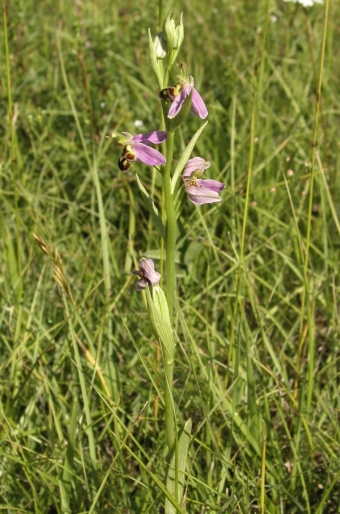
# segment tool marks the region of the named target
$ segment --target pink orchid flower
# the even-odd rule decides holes
[[[182,107],[183,103],[192,90],[192,96],[191,113],[198,116],[202,119],[205,119],[208,115],[208,111],[203,100],[197,91],[194,87],[194,80],[191,75],[188,83],[181,77],[179,77],[180,83],[174,88],[168,88],[173,90],[173,101],[168,113],[168,118],[171,119],[175,117],[178,113]],[[171,95],[169,91],[169,95],[172,100]]]
[[[171,119],[177,115],[188,95],[192,92],[192,96],[191,113],[198,116],[202,119],[205,119],[208,115],[208,111],[204,102],[198,92],[194,87],[194,81],[193,77],[187,74],[186,64],[181,65],[182,74],[177,76],[179,80],[175,87],[169,87],[162,90],[159,95],[162,100],[170,100],[172,103],[168,113],[168,118]]]
[[[196,174],[202,174],[206,169],[210,167],[210,162],[200,157],[196,157],[189,160],[187,163],[182,176],[188,197],[191,202],[197,205],[201,205],[211,203],[220,202],[222,199],[219,193],[225,188],[224,184],[218,181],[209,179],[204,180],[197,177]]]
[[[121,171],[127,171],[130,167],[130,163],[138,160],[147,165],[154,166],[167,163],[165,157],[158,151],[150,146],[152,144],[159,144],[166,140],[168,135],[167,132],[161,131],[156,131],[145,134],[140,134],[133,136],[129,133],[125,132],[121,133],[113,132],[111,136],[113,138],[118,137],[118,144],[124,146],[122,153],[118,161],[118,165]]]

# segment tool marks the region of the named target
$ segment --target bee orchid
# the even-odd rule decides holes
[[[162,90],[159,95],[162,100],[169,100],[172,102],[168,114],[168,118],[171,119],[177,115],[181,108],[185,100],[190,94],[192,91],[192,96],[191,113],[198,116],[202,119],[205,119],[208,115],[208,111],[203,100],[194,86],[194,80],[192,76],[188,76],[185,65],[182,65],[182,74],[178,76],[179,82],[173,87],[169,87]]]
[[[187,163],[182,176],[184,183],[185,189],[191,202],[197,205],[220,202],[222,199],[219,193],[225,188],[224,184],[218,181],[210,179],[200,179],[198,175],[202,175],[205,170],[210,167],[210,162],[200,157],[196,157],[189,160]]]
[[[133,137],[130,133],[124,132],[123,133],[113,132],[111,135],[112,138],[118,137],[118,143],[124,147],[121,155],[118,161],[118,165],[121,171],[127,171],[132,163],[138,160],[147,165],[153,166],[163,164],[167,163],[165,157],[157,150],[151,147],[152,144],[159,144],[167,139],[167,132],[161,131],[156,131],[145,134],[139,134]]]

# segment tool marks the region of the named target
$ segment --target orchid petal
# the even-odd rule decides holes
[[[172,119],[177,115],[181,108],[185,100],[190,93],[193,88],[189,85],[186,85],[179,93],[171,105],[167,118]]]
[[[133,143],[133,151],[135,155],[142,163],[153,166],[166,163],[165,157],[158,151],[151,147],[150,147],[143,143]]]
[[[201,205],[206,204],[220,202],[222,199],[216,191],[203,187],[198,187],[195,185],[193,186],[185,185],[185,188],[188,195],[189,200],[193,203],[197,205]]]
[[[136,290],[139,291],[146,289],[147,285],[148,287],[148,282],[143,278],[138,281],[135,286]]]
[[[182,176],[185,178],[191,177],[196,171],[203,171],[210,167],[210,162],[200,157],[196,157],[189,160],[186,165]]]
[[[218,192],[222,191],[225,187],[226,186],[222,183],[218,181],[211,179],[201,180],[203,179],[197,179],[196,184],[197,188],[202,188],[208,189],[211,191]]]
[[[196,115],[198,115],[201,119],[205,119],[208,115],[208,111],[204,102],[202,98],[194,87],[192,89],[192,99],[191,112]]]
[[[139,134],[133,137],[132,138],[133,143],[142,143],[146,145],[157,144],[159,144],[166,140],[168,136],[167,132],[163,131],[155,131],[145,134]]]

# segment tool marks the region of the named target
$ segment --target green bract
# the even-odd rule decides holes
[[[172,329],[170,323],[170,318],[166,298],[162,289],[158,286],[152,289],[152,295],[151,297],[150,288],[146,288],[146,292],[149,318],[152,328],[157,339],[161,342],[165,363],[170,364],[174,361],[175,349],[175,344]]]
[[[167,485],[167,489],[174,497],[176,492],[176,464],[177,466],[177,478],[178,482],[177,487],[178,501],[181,507],[182,507],[184,489],[187,479],[187,474],[186,470],[187,462],[187,457],[191,438],[192,420],[188,419],[185,424],[183,429],[179,437],[178,441],[177,464],[176,461],[176,452],[172,457],[169,468],[166,485]],[[176,514],[177,510],[173,504],[167,499],[165,501],[165,514]]]

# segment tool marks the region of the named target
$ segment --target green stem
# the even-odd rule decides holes
[[[175,266],[176,240],[176,220],[174,200],[174,196],[171,191],[171,166],[173,157],[174,141],[174,132],[169,132],[167,143],[166,162],[163,179],[164,198],[166,217],[166,240],[165,244],[166,250],[166,259],[165,263],[166,279],[166,295],[170,318],[171,320],[173,315],[175,289],[176,285]],[[169,364],[165,363],[165,373],[166,377],[165,392],[165,415],[166,435],[169,452],[170,455],[175,443],[174,414],[172,394],[173,373],[174,363]]]
[[[170,55],[169,60],[164,78],[164,86],[167,87],[169,81],[170,73],[175,61],[177,54],[177,52],[173,51],[172,51]]]
[[[164,195],[166,218],[166,261],[165,265],[166,273],[166,295],[169,311],[170,319],[172,319],[174,303],[175,281],[175,263],[176,241],[176,220],[174,200],[174,196],[171,190],[171,175],[170,175],[174,144],[174,133],[169,131],[169,136],[167,142],[167,148],[166,157],[167,161],[165,167],[163,181]]]
[[[172,393],[173,373],[174,363],[169,364],[165,364],[165,372],[166,378],[164,399],[165,401],[165,423],[166,437],[168,448],[168,455],[170,460],[174,446],[175,442],[174,417],[173,402]]]

